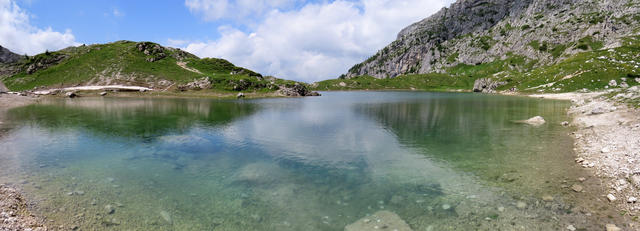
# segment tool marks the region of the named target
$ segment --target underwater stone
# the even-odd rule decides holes
[[[373,215],[367,216],[345,227],[344,231],[366,231],[378,229],[385,230],[410,231],[412,230],[407,223],[403,220],[396,214],[392,212],[383,210],[377,212]],[[377,222],[372,222],[372,220],[375,221]]]
[[[575,184],[571,186],[571,189],[576,192],[580,192],[584,189],[583,188],[581,185]]]
[[[105,206],[105,211],[107,214],[111,214],[115,213],[115,208],[111,205],[110,204]]]

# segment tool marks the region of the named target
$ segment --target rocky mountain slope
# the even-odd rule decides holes
[[[9,64],[17,62],[23,58],[23,57],[19,55],[12,52],[6,48],[0,46],[0,64]]]
[[[365,61],[352,67],[341,79],[347,79],[363,76],[371,76],[379,79],[410,75],[434,73],[444,73],[456,77],[466,76],[474,79],[490,77],[506,80],[516,80],[520,84],[510,84],[522,87],[523,74],[539,69],[569,62],[581,53],[592,53],[624,47],[635,49],[628,40],[635,41],[640,33],[640,0],[525,0],[519,1],[497,0],[459,0],[450,6],[423,20],[407,27],[399,33],[396,40]],[[624,70],[633,77],[639,70],[635,63],[626,63],[632,65]],[[583,70],[575,69],[573,74],[580,78]],[[632,50],[631,55],[637,55],[637,50]],[[611,56],[605,55],[611,61]]]
[[[33,56],[17,56],[3,50],[2,57],[11,62],[0,66],[0,80],[4,82],[10,90],[17,91],[58,88],[94,85],[119,85],[149,87],[155,90],[168,91],[207,90],[234,92],[244,91],[255,92],[273,92],[278,91],[284,95],[295,96],[311,94],[307,89],[305,84],[280,79],[273,77],[265,77],[260,74],[245,68],[238,67],[224,59],[208,58],[201,58],[179,49],[161,46],[155,43],[149,42],[118,41],[112,43],[73,47],[66,48],[55,52],[47,52]]]

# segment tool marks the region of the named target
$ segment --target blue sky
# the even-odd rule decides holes
[[[8,19],[0,21],[0,44],[20,54],[33,54],[75,45],[112,42],[118,40],[149,41],[184,49],[201,57],[225,58],[240,66],[246,67],[267,75],[309,82],[336,77],[345,72],[353,65],[365,59],[395,39],[399,30],[434,13],[441,8],[450,4],[454,0],[336,0],[332,1],[310,0],[178,0],[171,1],[77,0],[0,0],[0,19]]]

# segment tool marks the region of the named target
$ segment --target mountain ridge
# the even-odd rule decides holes
[[[640,22],[640,3],[636,0],[581,1],[575,0],[532,0],[518,1],[496,0],[459,0],[447,8],[444,8],[433,15],[409,26],[399,32],[396,40],[365,61],[352,67],[343,77],[348,78],[367,75],[379,78],[392,78],[400,75],[413,74],[424,74],[434,72],[443,72],[448,68],[461,64],[472,65],[487,63],[516,55],[520,55],[533,60],[539,60],[538,66],[556,63],[574,54],[608,45],[613,46],[622,37],[636,33]]]
[[[264,76],[251,70],[236,66],[227,60],[215,58],[202,58],[177,48],[165,47],[153,42],[136,42],[123,40],[104,44],[85,45],[70,47],[57,51],[49,51],[33,56],[22,56],[18,59],[0,66],[0,78],[11,90],[18,91],[72,87],[94,85],[122,85],[147,87],[163,91],[172,91],[207,90],[229,92],[278,92],[282,95],[291,96],[302,96],[313,93],[306,90],[306,84],[293,81],[280,79],[270,76]]]

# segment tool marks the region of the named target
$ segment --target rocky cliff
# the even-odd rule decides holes
[[[19,55],[14,53],[7,49],[1,46],[0,47],[0,64],[9,64],[17,62],[23,58],[23,57]]]
[[[446,72],[447,68],[459,65],[476,65],[521,56],[525,61],[511,65],[511,69],[532,68],[558,63],[576,53],[620,46],[622,37],[638,34],[640,30],[640,0],[523,0],[519,1],[499,0],[459,0],[450,6],[423,20],[407,27],[399,33],[396,40],[362,63],[355,65],[342,77],[351,78],[357,76],[369,75],[378,78],[392,78],[400,75],[439,72]],[[526,63],[530,66],[517,65]]]

